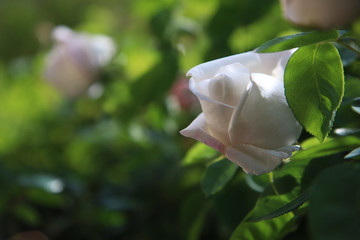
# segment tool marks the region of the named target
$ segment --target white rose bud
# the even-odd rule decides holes
[[[313,27],[321,29],[327,29],[343,27],[349,24],[355,20],[360,16],[360,0],[281,0],[283,10],[283,14],[288,20],[296,25],[307,27]]]
[[[116,51],[115,45],[111,38],[103,35],[90,35],[82,33],[77,33],[64,26],[60,26],[53,29],[52,36],[55,41],[55,44],[53,48],[46,58],[45,67],[45,78],[51,82],[57,89],[69,97],[74,98],[84,93],[92,83],[96,80],[96,76],[99,70],[111,60]]]
[[[208,145],[223,154],[230,160],[241,167],[246,173],[259,175],[271,171],[281,163],[283,159],[289,158],[294,150],[299,150],[299,146],[291,145],[299,138],[302,128],[295,118],[287,103],[285,96],[283,79],[285,66],[294,50],[282,51],[284,52],[259,54],[254,52],[248,52],[204,63],[192,68],[187,75],[191,77],[189,84],[191,90],[199,99],[203,112],[185,129],[181,131],[182,135],[193,138]]]

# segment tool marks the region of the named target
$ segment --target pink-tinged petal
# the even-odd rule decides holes
[[[205,117],[203,113],[201,113],[188,127],[180,131],[180,133],[184,136],[188,137],[193,138],[209,146],[223,154],[225,153],[226,147],[225,145],[211,135],[208,131],[208,129]]]
[[[231,147],[227,148],[225,155],[227,158],[239,166],[243,169],[245,173],[258,175],[270,172],[274,169],[281,164],[282,160],[290,157],[293,149],[294,150],[298,149],[296,147],[292,148],[292,147],[282,150],[269,150],[260,148],[250,145],[244,144],[235,147]]]

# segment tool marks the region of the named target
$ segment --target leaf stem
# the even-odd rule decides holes
[[[358,55],[360,56],[360,51],[357,49],[356,49],[350,45],[346,43],[340,39],[338,39],[337,42],[347,48],[354,52]]]
[[[277,196],[281,196],[280,195],[276,188],[274,184],[273,172],[269,172],[268,175],[270,183],[271,186],[274,192]]]

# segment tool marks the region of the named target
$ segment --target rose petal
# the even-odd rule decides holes
[[[230,56],[207,62],[196,66],[188,71],[187,76],[193,77],[197,81],[208,79],[212,78],[217,73],[218,73],[220,68],[227,65],[235,63],[240,63],[246,66],[253,63],[254,62],[258,62],[258,58],[259,58],[258,54],[252,51],[248,52]]]
[[[230,145],[230,141],[227,130],[228,128],[229,122],[231,118],[234,106],[228,105],[211,98],[207,95],[203,94],[197,89],[195,81],[192,77],[189,84],[190,89],[199,99],[203,112],[204,116],[211,131],[212,136],[213,136],[224,144],[226,145]],[[202,88],[208,89],[208,87],[202,86]],[[202,89],[203,93],[205,89]],[[216,116],[222,116],[220,118]],[[208,82],[211,80],[207,81]]]
[[[273,76],[273,70],[279,67],[283,69],[283,72],[289,59],[296,49],[290,49],[292,50],[288,50],[274,53],[258,53],[258,60],[256,64],[252,64],[248,66],[250,70],[251,73],[261,73]]]
[[[242,144],[235,147],[231,147],[227,148],[225,155],[231,161],[238,165],[243,169],[245,173],[258,175],[272,171],[275,168],[282,162],[282,159],[286,159],[292,155],[288,152],[295,148],[288,148],[284,151],[268,150],[256,147],[251,145]]]
[[[208,125],[212,135],[226,145],[230,145],[230,141],[228,133],[228,126],[235,106],[241,97],[247,91],[246,88],[250,81],[250,74],[247,67],[239,63],[233,63],[219,69],[219,72],[213,78],[200,81],[197,83],[193,76],[190,80],[190,89],[199,99]]]
[[[226,146],[219,141],[211,135],[208,131],[208,129],[205,117],[203,113],[201,113],[188,127],[180,131],[180,133],[184,136],[193,138],[213,148],[223,154],[225,153]]]
[[[240,144],[249,144],[266,149],[275,149],[283,146],[287,146],[293,144],[299,136],[302,128],[297,122],[286,101],[284,93],[284,88],[281,82],[270,76],[263,74],[251,74],[252,78],[253,86],[247,99],[241,111],[235,110],[229,128],[229,134],[232,146],[237,146]]]
[[[208,84],[209,92],[211,98],[228,105],[235,106],[242,94],[246,91],[246,87],[250,81],[250,73],[248,68],[243,65],[239,63],[235,63],[226,66],[219,69],[219,73],[214,76]]]

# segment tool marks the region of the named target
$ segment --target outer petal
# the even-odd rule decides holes
[[[213,77],[217,73],[218,73],[221,67],[235,63],[240,63],[248,67],[248,65],[254,65],[255,67],[255,63],[259,62],[259,57],[257,53],[250,51],[252,52],[247,52],[222,58],[204,63],[196,66],[188,71],[187,76],[193,77],[196,81],[200,81],[205,79],[209,79]]]
[[[181,131],[179,132],[184,136],[193,138],[213,148],[223,154],[225,153],[226,146],[215,138],[209,133],[207,124],[203,113],[201,113],[189,126]]]
[[[283,81],[283,76],[286,65],[289,59],[296,49],[290,49],[292,50],[281,51],[283,52],[269,53],[258,53],[258,61],[256,64],[252,64],[248,66],[250,70],[251,73],[261,73],[269,75],[275,77],[281,81]]]
[[[292,144],[296,141],[300,134],[302,129],[296,120],[285,99],[284,88],[281,82],[270,76],[263,74],[252,74],[252,78],[253,86],[241,111],[235,110],[229,128],[229,134],[231,141],[231,145],[236,146],[240,144],[248,144],[267,149],[274,149]]]
[[[243,64],[235,63],[220,68],[219,73],[210,79],[201,80],[196,83],[196,80],[193,76],[190,80],[190,89],[199,99],[208,125],[212,135],[226,145],[230,145],[230,141],[228,133],[228,128],[235,106],[241,97],[246,92],[246,88],[250,81],[250,74],[247,68]]]
[[[230,145],[230,141],[227,130],[228,128],[229,122],[231,118],[234,107],[220,102],[200,93],[195,86],[194,88],[195,83],[192,77],[190,80],[190,90],[199,98],[202,110],[203,110],[203,116],[207,123],[208,133],[221,142],[226,145]]]
[[[245,144],[241,144],[235,147],[231,147],[227,148],[225,155],[231,161],[238,165],[248,174],[253,174],[258,175],[272,171],[275,168],[281,163],[283,159],[289,158],[293,150],[298,150],[297,146],[290,146],[286,148],[277,150],[269,150],[260,148],[250,145]]]

